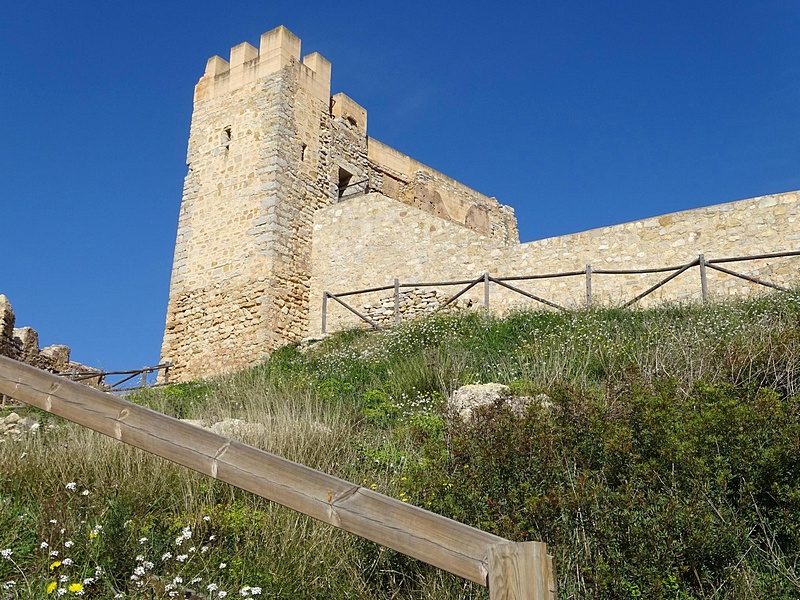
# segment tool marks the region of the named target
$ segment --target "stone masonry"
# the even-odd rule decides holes
[[[195,89],[184,189],[179,219],[161,361],[171,361],[176,381],[209,377],[258,363],[278,347],[320,332],[322,291],[341,292],[390,284],[395,277],[406,283],[474,278],[485,272],[501,276],[524,275],[580,270],[589,262],[596,268],[644,268],[686,263],[704,252],[710,259],[800,249],[800,197],[794,192],[723,204],[520,245],[513,210],[367,136],[367,111],[344,94],[330,95],[331,64],[317,52],[301,58],[301,41],[283,26],[261,35],[259,49],[245,42],[231,49],[229,61],[212,56]],[[596,276],[592,286],[596,303],[617,303],[658,280],[658,275]],[[583,280],[564,278],[519,286],[571,308],[584,304]],[[798,259],[776,259],[736,267],[779,284],[795,285]],[[647,301],[700,298],[696,274],[685,273]],[[714,297],[752,293],[754,284],[709,272],[709,287]],[[531,302],[497,286],[491,290],[491,310],[506,311]],[[328,330],[356,325],[353,315],[335,306],[328,313]],[[386,294],[360,297],[355,301],[386,317]],[[462,302],[483,305],[481,285],[462,298]],[[439,302],[454,290],[430,290]],[[425,311],[419,307],[403,311],[411,315]]]
[[[686,264],[703,252],[708,259],[744,256],[800,250],[800,192],[791,192],[701,208],[579,233],[520,244],[504,244],[373,193],[318,211],[315,221],[311,287],[312,301],[310,335],[320,334],[323,291],[338,293],[389,285],[397,278],[403,283],[475,279],[487,271],[494,276],[519,276],[580,271],[589,263],[596,269],[632,269]],[[595,305],[618,305],[664,278],[668,273],[637,275],[594,275],[591,285]],[[585,305],[585,276],[512,283],[520,288],[567,307],[576,309]],[[776,284],[790,287],[798,285],[799,256],[722,265]],[[701,288],[697,267],[666,284],[640,304],[646,305],[670,300],[701,301]],[[719,299],[762,292],[767,288],[708,269],[708,296]],[[490,286],[490,309],[500,314],[525,306],[541,308],[540,304],[494,284]],[[365,324],[330,300],[327,317],[327,331]],[[390,304],[386,291],[347,297],[358,306],[382,304],[387,311]],[[483,283],[459,299],[483,307]],[[438,288],[440,299],[461,289],[456,288]]]
[[[30,327],[15,328],[15,315],[11,304],[5,295],[0,294],[0,355],[5,356],[50,372],[62,374],[71,373],[92,374],[102,372],[70,360],[70,347],[63,345],[51,345],[40,350],[38,332]],[[102,377],[82,379],[83,383],[97,387],[102,385]]]
[[[331,64],[316,52],[300,59],[300,40],[282,26],[263,35],[258,49],[245,42],[231,49],[229,61],[213,56],[195,89],[187,162],[188,167],[180,213],[162,355],[173,363],[176,379],[204,377],[254,364],[280,345],[302,339],[308,330],[313,222],[315,211],[368,190],[377,190],[416,209],[506,243],[519,240],[513,210],[373,140],[367,139],[367,111],[342,93],[330,97]]]

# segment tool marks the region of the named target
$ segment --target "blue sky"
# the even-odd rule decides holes
[[[211,55],[227,57],[230,47],[246,40],[257,46],[260,34],[283,23],[303,40],[303,54],[318,51],[333,63],[332,93],[343,91],[369,110],[369,135],[515,208],[524,242],[674,211],[800,188],[800,3],[796,0],[647,2],[627,0],[430,3],[413,1],[400,3],[141,1],[127,3],[4,0],[0,5],[0,125],[0,290],[13,302],[18,324],[37,328],[42,344],[67,343],[75,360],[107,369],[135,368],[158,363],[195,83]]]

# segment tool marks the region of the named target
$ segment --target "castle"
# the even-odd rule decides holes
[[[691,260],[703,251],[721,257],[800,249],[800,197],[794,192],[729,203],[520,245],[513,210],[367,136],[367,111],[343,93],[330,96],[331,63],[316,52],[301,58],[301,41],[283,26],[261,35],[259,49],[245,42],[231,49],[229,61],[212,56],[195,89],[184,189],[179,219],[161,361],[171,361],[177,380],[207,377],[257,363],[278,347],[320,331],[322,291],[341,291],[384,285],[396,277],[408,281],[473,278],[483,272],[524,275],[573,270],[589,263],[631,268]],[[581,305],[581,290],[562,279],[542,282],[537,289],[568,306]],[[751,272],[779,283],[792,283],[795,269],[789,262],[777,260],[752,266]],[[595,286],[598,299],[613,303],[625,289],[644,283],[643,277],[629,276]],[[714,295],[747,294],[752,287],[738,279],[711,282]],[[659,297],[695,298],[700,291],[679,282]],[[523,299],[500,289],[495,297],[498,310],[511,309]],[[329,328],[353,325],[352,314],[342,311],[329,317]]]

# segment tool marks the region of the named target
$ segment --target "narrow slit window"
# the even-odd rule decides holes
[[[223,145],[226,151],[229,150],[232,137],[232,131],[231,127],[225,127],[223,131]]]

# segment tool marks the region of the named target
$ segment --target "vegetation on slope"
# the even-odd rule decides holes
[[[246,442],[514,540],[545,540],[554,552],[561,598],[799,598],[800,584],[800,302],[791,295],[705,307],[673,306],[649,310],[600,310],[574,313],[526,312],[499,319],[473,312],[439,316],[381,333],[346,331],[305,350],[285,347],[259,367],[214,382],[186,384],[138,394],[132,399],[178,417],[216,421],[233,418],[263,427],[242,426],[237,433]],[[182,597],[188,587],[209,597],[308,598],[488,598],[485,590],[277,506],[41,413],[49,428],[37,435],[0,444],[0,579],[9,598],[47,598],[54,595],[136,599]],[[509,384],[516,394],[539,397],[520,418],[505,405],[487,406],[466,422],[447,414],[445,398],[460,385],[490,381]]]

